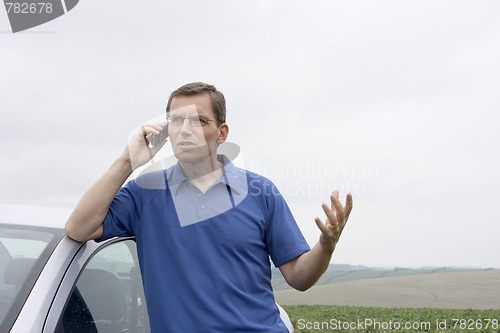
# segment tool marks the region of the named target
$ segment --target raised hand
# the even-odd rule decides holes
[[[151,136],[158,134],[166,127],[166,123],[152,123],[150,124],[144,124],[130,137],[128,145],[124,153],[132,168],[134,170],[148,162],[154,157],[167,141],[163,141],[156,146],[150,146]]]
[[[321,230],[320,241],[321,246],[328,250],[333,252],[350,215],[352,209],[353,201],[351,193],[347,193],[345,208],[341,203],[339,199],[339,191],[335,190],[330,196],[331,202],[330,207],[325,203],[321,204],[326,216],[326,221],[323,223],[319,217],[314,218],[319,229]]]

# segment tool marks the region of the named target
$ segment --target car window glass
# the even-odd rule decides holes
[[[43,251],[47,245],[48,241],[37,240],[27,239],[18,239],[0,238],[0,242],[6,247],[10,254],[12,258],[38,258]]]
[[[45,259],[44,252],[55,235],[50,232],[48,232],[4,226],[0,229],[0,332],[8,325],[3,320],[12,322],[11,317],[15,317],[16,313],[23,302],[32,285],[39,273]]]
[[[127,240],[114,243],[104,248],[92,258],[80,275],[58,326],[63,328],[62,332],[70,332],[74,333],[83,332],[134,332],[138,333],[149,332],[149,324],[136,251],[135,242],[131,240]]]

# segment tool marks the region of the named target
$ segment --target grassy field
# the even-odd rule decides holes
[[[317,305],[289,305],[283,307],[288,313],[297,333],[350,332],[456,332],[495,333],[500,332],[500,310],[472,310],[468,309],[462,310],[427,308],[392,308],[337,306]]]
[[[282,305],[341,305],[365,307],[400,308],[431,308],[454,309],[475,309],[479,310],[492,309],[500,309],[500,270],[466,270],[460,271],[418,274],[409,275],[404,272],[395,271],[393,275],[386,274],[382,277],[358,279],[344,282],[330,283],[316,286],[305,292],[299,292],[291,289],[283,290],[275,290],[276,301]],[[374,275],[381,273],[373,270],[367,274]],[[359,271],[351,274],[361,274]]]

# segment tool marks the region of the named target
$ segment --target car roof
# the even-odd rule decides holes
[[[54,228],[64,229],[65,224],[75,206],[70,204],[35,202],[1,201],[0,201],[0,224],[7,224]]]

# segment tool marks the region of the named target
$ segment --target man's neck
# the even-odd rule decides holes
[[[180,165],[183,171],[185,176],[192,181],[194,185],[198,187],[202,193],[205,193],[208,188],[217,180],[221,178],[224,165],[222,162],[218,161],[216,156],[211,155],[203,161],[192,162],[180,161]]]

